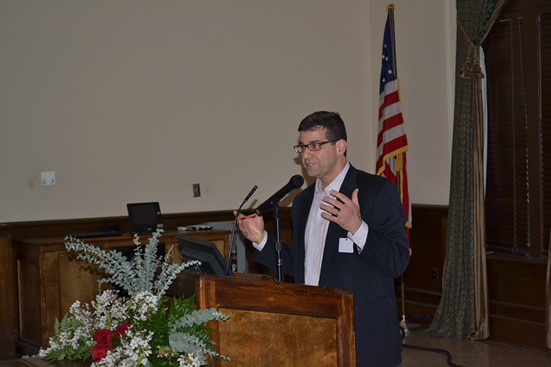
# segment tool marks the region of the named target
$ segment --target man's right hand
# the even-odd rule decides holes
[[[259,243],[263,240],[264,236],[264,224],[263,217],[255,214],[249,216],[245,216],[240,213],[237,219],[237,223],[241,232],[248,240],[252,242]],[[238,214],[234,210],[234,215]]]

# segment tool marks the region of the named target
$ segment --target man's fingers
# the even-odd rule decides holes
[[[320,207],[321,209],[330,214],[334,216],[337,216],[337,213],[342,209],[332,205],[321,204]]]
[[[359,189],[357,188],[353,191],[352,196],[352,201],[355,205],[359,207],[359,201],[358,197]]]
[[[335,197],[337,199],[331,199],[336,201],[339,202],[346,204],[346,203],[351,200],[345,195],[337,191],[333,190],[331,191],[331,195]]]

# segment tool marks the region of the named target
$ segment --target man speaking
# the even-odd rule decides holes
[[[299,144],[294,147],[301,156],[303,165],[309,176],[317,178],[315,182],[294,198],[292,209],[293,239],[292,245],[283,244],[281,251],[283,272],[294,277],[296,283],[326,287],[349,289],[354,292],[357,366],[395,366],[401,363],[401,342],[393,279],[401,276],[406,269],[409,261],[408,239],[405,230],[406,219],[396,186],[387,179],[355,169],[346,159],[347,139],[345,126],[339,114],[332,112],[320,111],[307,116],[299,125]],[[238,224],[241,231],[256,249],[253,260],[270,267],[277,268],[277,256],[274,243],[276,239],[264,230],[264,223],[261,216],[247,217],[239,215]]]

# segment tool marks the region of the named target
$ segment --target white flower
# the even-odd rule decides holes
[[[190,354],[182,355],[178,358],[179,366],[180,367],[199,367],[201,366],[200,362],[201,363],[199,359],[195,353]]]
[[[133,297],[130,307],[130,310],[136,312],[135,318],[142,320],[146,320],[148,315],[157,311],[158,304],[159,298],[149,292],[140,292]]]

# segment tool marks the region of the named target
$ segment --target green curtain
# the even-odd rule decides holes
[[[453,142],[452,151],[450,195],[448,211],[448,222],[442,298],[433,320],[426,333],[433,336],[484,339],[489,337],[487,307],[487,290],[485,246],[481,148],[482,108],[481,104],[480,81],[483,77],[478,64],[478,55],[479,47],[505,1],[499,0],[456,0],[458,22],[457,33],[455,95]]]

